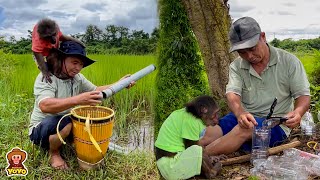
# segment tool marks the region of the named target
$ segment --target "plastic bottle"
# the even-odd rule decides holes
[[[314,135],[315,135],[315,124],[313,120],[312,114],[308,111],[307,111],[303,116],[300,123],[301,129],[301,133],[302,131],[303,136],[302,140],[307,141],[312,140]]]
[[[320,156],[313,154],[303,151],[300,150],[295,148],[288,148],[290,149],[286,149],[282,152],[284,153],[283,156],[286,157],[295,159],[299,158],[303,158],[308,160],[309,159],[315,158],[316,159],[320,159]]]
[[[296,149],[297,148],[291,148],[283,151],[284,153],[284,157],[289,159],[293,162],[297,164],[302,165],[306,167],[306,171],[310,174],[320,176],[320,156]]]
[[[252,162],[257,159],[267,159],[268,155],[268,151],[270,139],[270,129],[266,129],[261,127],[255,127],[253,131],[252,140],[252,145],[251,162]]]
[[[302,165],[298,164],[291,160],[293,159],[278,157],[280,156],[269,156],[267,160],[259,159],[253,161],[254,168],[250,169],[251,176],[252,175],[253,175],[257,176],[262,179],[272,179],[291,180],[307,180],[308,176],[308,174],[304,165]]]

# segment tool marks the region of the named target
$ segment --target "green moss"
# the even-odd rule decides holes
[[[156,77],[156,87],[155,110],[155,133],[156,135],[162,123],[173,110],[183,107],[184,103],[185,103],[194,97],[202,94],[206,94],[209,92],[208,83],[203,75],[204,71],[203,63],[199,52],[199,48],[192,30],[185,10],[180,0],[159,0],[160,24],[160,38],[158,42],[158,73]]]

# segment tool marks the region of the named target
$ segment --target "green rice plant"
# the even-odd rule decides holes
[[[39,72],[39,70],[38,70],[35,62],[32,58],[32,54],[19,55],[15,55],[11,54],[10,56],[15,62],[14,66],[12,68],[12,73],[6,77],[7,88],[12,92],[16,94],[20,94],[23,93],[27,94],[28,97],[32,97],[33,91],[33,85],[36,77]]]
[[[296,54],[297,56],[303,64],[305,69],[308,76],[309,78],[311,74],[314,69],[316,61],[316,58],[314,53],[303,53],[301,52]]]
[[[126,120],[130,120],[127,114],[134,115],[132,112],[143,110],[147,109],[151,114],[151,109],[153,101],[154,85],[155,79],[155,72],[154,72],[141,79],[137,82],[135,86],[129,89],[125,89],[119,92],[104,102],[104,105],[110,107],[114,109],[116,113],[116,130],[119,134],[123,134],[129,122]],[[83,69],[83,74],[91,81],[98,86],[108,84],[114,83],[124,76],[128,74],[132,74],[149,65],[155,63],[155,57],[151,55],[145,56],[112,55],[92,55],[91,58],[98,61],[88,68]]]

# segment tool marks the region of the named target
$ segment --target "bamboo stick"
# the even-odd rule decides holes
[[[286,149],[293,148],[301,145],[302,143],[298,140],[285,144],[271,148],[268,149],[268,154],[270,155],[274,155],[279,153]],[[251,155],[252,154],[247,154],[242,156],[231,158],[224,160],[221,161],[222,165],[230,165],[239,163],[243,163],[249,161],[250,161]]]

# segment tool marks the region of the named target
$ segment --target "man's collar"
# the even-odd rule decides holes
[[[250,63],[246,60],[240,57],[241,61],[240,62],[240,68],[243,69],[250,69]]]
[[[273,65],[277,64],[278,60],[277,53],[275,47],[272,46],[268,44],[270,53],[270,62],[268,64],[269,67]]]
[[[74,78],[62,79],[60,79],[64,82],[71,82],[69,81],[75,82],[80,81],[80,74],[78,74],[80,73],[76,74]]]

